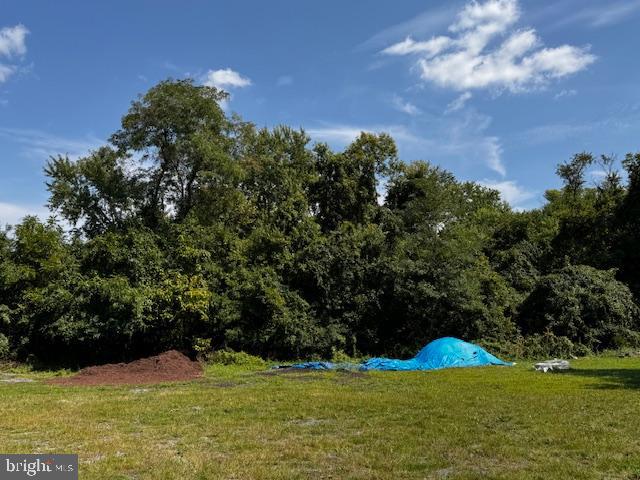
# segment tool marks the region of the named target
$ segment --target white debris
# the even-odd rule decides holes
[[[534,366],[535,370],[544,372],[545,374],[547,371],[564,370],[568,370],[570,367],[569,361],[565,360],[557,359],[548,360],[543,362],[536,363]]]
[[[138,394],[146,393],[150,391],[150,389],[146,388],[134,388],[130,390],[131,393]]]
[[[6,383],[29,383],[34,382],[34,380],[29,378],[19,378],[16,377],[12,378],[4,378],[0,380],[1,382]]]

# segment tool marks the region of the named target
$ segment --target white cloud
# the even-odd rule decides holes
[[[10,58],[14,56],[21,56],[25,54],[27,50],[26,45],[26,37],[29,32],[24,25],[19,24],[12,27],[5,27],[0,30],[0,56],[2,56]]]
[[[359,125],[327,124],[306,130],[308,134],[316,141],[326,142],[337,149],[346,146],[363,132],[385,132],[390,134],[398,144],[402,157],[408,160],[417,159],[426,159],[453,169],[460,168],[463,173],[477,165],[482,165],[502,176],[506,175],[506,168],[503,158],[503,148],[500,139],[495,136],[487,136],[485,132],[490,124],[491,118],[470,110],[454,117],[445,117],[424,115],[424,129],[429,132],[429,136],[424,135],[403,125],[396,124],[388,125]]]
[[[558,100],[564,97],[569,97],[574,96],[577,94],[577,90],[573,89],[563,89],[554,95],[554,100]]]
[[[463,32],[468,31],[467,35],[482,36],[487,40],[497,33],[500,33],[508,27],[516,22],[520,16],[520,11],[516,0],[489,0],[484,3],[473,1],[465,6],[462,11],[458,13],[458,21],[450,26],[449,30],[453,32]]]
[[[221,89],[243,88],[252,85],[252,83],[250,79],[241,75],[237,72],[229,68],[224,69],[214,70],[209,70],[205,76],[203,83],[207,86],[214,87]]]
[[[413,134],[405,127],[401,125],[356,126],[335,124],[325,126],[307,129],[306,133],[315,140],[343,146],[347,145],[357,138],[362,132],[377,133],[387,133],[392,136],[395,140],[402,142],[418,143],[422,140]]]
[[[13,66],[0,63],[0,83],[4,83],[13,73],[15,73],[16,68]]]
[[[457,19],[449,28],[452,36],[437,36],[423,42],[416,42],[410,37],[386,48],[381,52],[396,54],[414,54],[419,56],[416,65],[422,79],[438,86],[458,90],[489,89],[505,89],[516,92],[543,85],[551,80],[567,76],[582,70],[595,61],[596,57],[589,52],[589,48],[566,45],[543,49],[541,40],[533,29],[514,29],[521,14],[517,0],[488,0],[482,3],[475,1],[466,5],[459,13]]]
[[[382,45],[387,45],[395,39],[412,35],[426,35],[447,26],[455,14],[457,1],[446,2],[441,6],[437,8],[429,8],[411,19],[389,27],[377,33],[356,48],[357,50],[368,49],[379,49]]]
[[[104,144],[104,141],[93,136],[77,139],[72,139],[50,134],[39,130],[8,128],[0,127],[0,136],[6,142],[13,142],[21,145],[23,154],[29,157],[44,160],[59,154],[68,156],[73,159],[87,155],[90,151],[95,149]]]
[[[397,95],[393,95],[392,100],[392,104],[395,109],[399,111],[407,114],[412,116],[416,116],[420,114],[421,110],[416,106],[410,102],[405,100],[401,97]]]
[[[487,137],[485,140],[486,156],[487,166],[491,169],[499,174],[504,177],[506,174],[506,168],[503,162],[502,158],[503,150],[499,140],[497,137]]]
[[[277,79],[276,84],[278,86],[288,86],[293,84],[293,77],[289,75],[284,75],[282,76],[281,76]]]
[[[522,187],[516,182],[512,180],[505,180],[501,181],[485,179],[478,182],[480,184],[488,188],[496,190],[500,193],[501,199],[505,201],[515,209],[521,209],[525,208],[527,201],[533,199],[536,195],[536,193]]]
[[[526,143],[531,145],[565,141],[579,136],[582,144],[580,148],[589,150],[594,139],[602,136],[603,132],[609,135],[616,134],[632,134],[640,130],[640,104],[630,103],[613,105],[611,109],[596,120],[581,120],[577,122],[555,123],[539,125],[524,130],[512,136],[512,140],[519,143]]]
[[[618,0],[620,1],[597,2],[596,4],[588,6],[581,3],[578,8],[574,8],[573,12],[563,15],[562,18],[553,25],[555,28],[577,23],[586,25],[595,28],[607,27],[631,19],[640,12],[640,0]]]
[[[503,158],[503,149],[501,141],[497,136],[487,135],[487,131],[492,121],[492,117],[478,113],[472,109],[468,109],[455,116],[441,117],[440,121],[439,132],[436,132],[438,140],[436,151],[440,151],[450,156],[458,158],[466,163],[482,163],[488,168],[502,176],[506,175],[506,168]],[[446,122],[442,118],[447,118]]]
[[[341,145],[345,145],[351,142],[362,132],[370,129],[352,126],[342,125],[332,125],[330,126],[326,126],[307,129],[306,132],[315,140],[323,142],[340,144]]]
[[[19,24],[12,27],[5,27],[0,30],[0,58],[12,59],[16,57],[21,57],[27,52],[26,41],[26,37],[29,32],[23,25]],[[17,66],[13,64],[9,64],[0,62],[0,83],[7,81],[17,70]]]
[[[559,123],[555,124],[542,125],[530,128],[517,135],[517,140],[532,145],[550,143],[561,141],[587,133],[594,130],[598,125],[597,123],[565,124]]]
[[[629,18],[633,14],[640,10],[640,1],[625,1],[614,3],[608,3],[592,9],[587,13],[591,15],[591,26],[598,27],[614,24]]]
[[[469,92],[465,92],[462,94],[447,105],[445,113],[451,113],[460,110],[465,106],[466,102],[472,98],[472,94]]]
[[[434,37],[429,40],[420,42],[416,42],[409,36],[403,41],[392,45],[382,50],[381,53],[389,55],[404,55],[416,53],[421,53],[428,57],[432,57],[447,48],[451,43],[451,39],[444,36]]]
[[[503,149],[502,144],[499,138],[495,136],[485,136],[480,132],[471,132],[467,135],[451,134],[450,136],[438,142],[434,141],[430,146],[430,154],[442,155],[448,157],[457,162],[462,162],[466,164],[483,164],[488,168],[503,177],[506,175],[507,171],[503,158]]]
[[[50,216],[49,210],[43,205],[25,205],[1,202],[0,203],[0,228],[3,228],[6,224],[15,225],[21,222],[24,217],[28,215],[33,215],[38,216],[42,221]]]

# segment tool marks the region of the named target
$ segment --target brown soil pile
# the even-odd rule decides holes
[[[162,382],[192,380],[202,376],[202,367],[198,362],[192,361],[180,352],[173,350],[155,356],[141,359],[128,363],[109,364],[88,367],[80,370],[75,376],[53,379],[48,383],[60,385],[112,385],[157,383]]]

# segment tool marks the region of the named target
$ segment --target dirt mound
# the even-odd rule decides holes
[[[109,364],[88,367],[80,370],[75,376],[53,379],[48,383],[60,385],[106,385],[143,384],[173,381],[182,381],[195,379],[202,376],[202,367],[198,362],[192,361],[180,352],[173,350],[155,356],[141,359],[128,363]]]

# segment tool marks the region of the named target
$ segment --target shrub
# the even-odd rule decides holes
[[[331,361],[334,363],[358,363],[354,359],[342,350],[332,347],[332,352]]]
[[[513,339],[505,341],[481,340],[477,343],[487,350],[501,358],[539,360],[552,358],[568,358],[576,356],[584,356],[592,353],[586,346],[574,343],[566,337],[562,336],[556,336],[551,331],[547,331],[542,334],[533,334],[525,337],[520,335]]]
[[[615,279],[613,271],[600,270],[587,266],[568,266],[541,278],[521,307],[519,322],[524,335],[540,334],[548,331],[557,337],[565,337],[572,343],[583,345],[589,349],[595,351],[632,345],[638,341],[633,331],[637,326],[639,312],[628,287]]]
[[[212,350],[212,343],[211,339],[201,338],[195,338],[194,342],[192,347],[195,352],[198,359],[201,360],[207,360]]]
[[[334,337],[316,319],[308,303],[296,292],[281,283],[273,269],[259,268],[234,272],[235,291],[231,295],[237,296],[239,308],[237,318],[229,320],[223,332],[225,344],[237,350],[246,350],[264,357],[284,359],[302,358],[316,353],[329,351],[327,344]]]
[[[8,338],[4,335],[0,333],[0,360],[5,360],[9,358],[10,354],[10,349],[9,342]]]
[[[254,367],[265,367],[266,363],[262,358],[243,352],[237,352],[233,350],[224,348],[226,349],[217,350],[211,353],[207,358],[208,362],[215,364]]]

